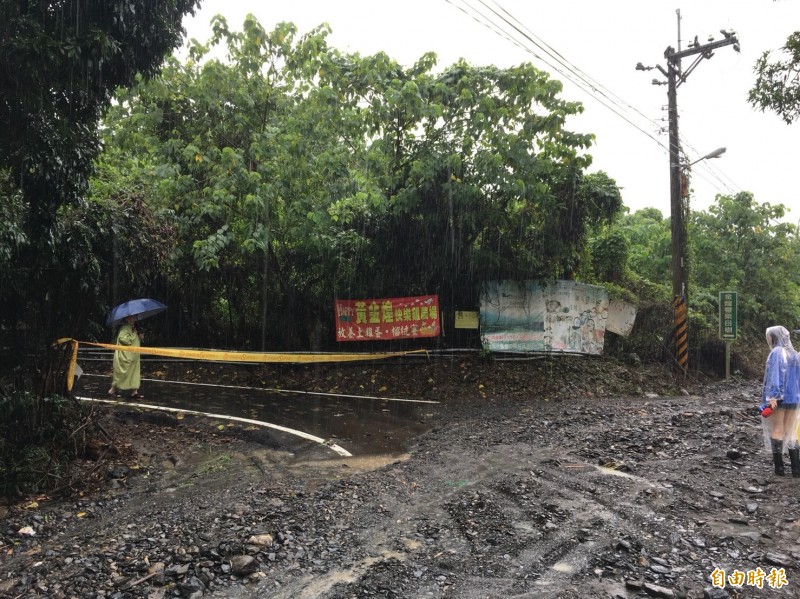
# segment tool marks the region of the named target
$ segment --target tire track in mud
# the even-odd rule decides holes
[[[598,596],[608,597],[611,584],[605,584],[592,569],[598,552],[612,547],[622,539],[635,539],[643,522],[654,517],[654,512],[645,504],[635,502],[641,492],[659,487],[645,479],[603,470],[582,462],[561,463],[550,457],[546,457],[527,472],[516,473],[501,479],[484,481],[486,489],[472,493],[472,502],[462,499],[450,502],[448,511],[465,537],[471,540],[475,538],[474,530],[469,527],[476,519],[474,512],[484,510],[487,519],[473,528],[493,528],[500,536],[514,530],[505,543],[499,543],[494,555],[502,554],[500,559],[489,559],[490,566],[475,572],[467,572],[467,578],[457,586],[456,595],[466,597],[496,597],[547,596],[548,590],[560,594],[573,581],[581,583],[583,597],[586,592],[587,579],[596,578]],[[601,478],[606,486],[611,475],[620,479],[613,484],[613,492],[599,492],[598,485]],[[487,550],[472,541],[473,551]],[[466,507],[460,515],[457,506]],[[622,501],[628,495],[632,500]]]
[[[636,539],[645,521],[656,516],[647,505],[635,501],[642,491],[656,487],[646,480],[630,476],[621,476],[613,470],[601,470],[589,464],[572,462],[564,464],[552,464],[535,472],[534,481],[544,490],[543,494],[553,498],[567,516],[554,535],[538,548],[528,550],[521,558],[542,571],[536,586],[542,589],[562,589],[569,586],[569,581],[576,580],[585,585],[587,579],[593,577],[600,578],[593,570],[598,552],[611,547],[623,539]],[[615,492],[601,493],[597,486],[597,479],[618,476],[620,481],[614,481]]]
[[[492,446],[489,451],[470,450],[475,460],[464,460],[465,448],[453,449],[462,456],[457,465],[446,454],[438,456],[436,469],[446,476],[440,489],[414,488],[415,470],[402,465],[393,485],[384,489],[380,502],[391,518],[384,537],[361,539],[370,555],[392,555],[397,572],[412,571],[408,585],[431,596],[489,597],[560,596],[574,582],[581,582],[582,596],[587,596],[587,579],[597,578],[597,596],[607,597],[612,586],[592,571],[597,553],[613,548],[620,540],[635,539],[643,523],[655,515],[640,499],[643,492],[659,487],[645,479],[600,469],[584,462],[558,462],[554,457],[564,451],[521,444]],[[374,585],[386,565],[384,560],[377,560],[363,568],[344,585],[340,585],[330,597],[343,597]],[[438,578],[446,579],[442,585],[431,582]],[[516,465],[509,474],[510,463]]]
[[[696,522],[706,500],[680,481],[680,472],[701,478],[707,467],[694,463],[698,455],[709,457],[724,440],[749,448],[746,435],[732,426],[741,414],[725,409],[705,413],[679,401],[665,401],[652,410],[645,402],[625,406],[636,411],[634,421],[626,410],[573,407],[538,414],[537,420],[520,421],[505,414],[491,420],[463,422],[448,430],[445,437],[458,440],[443,451],[435,430],[417,448],[413,462],[392,468],[392,481],[381,489],[379,501],[387,519],[382,534],[359,538],[368,554],[387,556],[363,568],[347,584],[337,585],[327,599],[351,597],[378,590],[378,596],[414,597],[418,596],[493,599],[507,598],[594,599],[628,595],[626,579],[675,590],[704,588],[713,558],[728,555],[691,546],[703,538],[727,552],[730,545]],[[700,422],[711,431],[701,436],[690,433]],[[560,421],[554,412],[565,412]]]

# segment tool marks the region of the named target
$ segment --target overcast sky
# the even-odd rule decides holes
[[[324,22],[332,27],[329,44],[343,51],[367,54],[383,51],[406,66],[412,64],[426,51],[436,52],[441,69],[462,58],[475,65],[510,66],[529,61],[564,83],[563,99],[583,102],[585,113],[567,122],[572,131],[595,133],[597,140],[589,152],[594,158],[593,170],[604,170],[621,186],[625,205],[633,211],[655,206],[667,217],[670,209],[666,122],[667,86],[650,84],[654,78],[664,79],[658,71],[636,71],[636,63],[667,68],[663,52],[670,46],[684,48],[697,36],[701,44],[723,37],[719,30],[735,31],[740,43],[741,53],[728,46],[716,50],[711,58],[702,60],[677,91],[682,147],[691,162],[720,147],[728,148],[722,157],[697,163],[693,169],[691,207],[705,211],[718,195],[750,190],[759,203],[783,204],[792,209],[786,220],[797,223],[800,218],[800,187],[797,182],[800,125],[786,125],[775,113],[755,111],[745,100],[754,81],[753,66],[763,51],[780,49],[791,32],[800,29],[800,2],[793,0],[711,0],[676,3],[659,0],[503,0],[499,2],[472,0],[406,0],[400,3],[377,0],[290,0],[282,3],[251,0],[203,0],[197,15],[184,21],[188,36],[205,42],[210,35],[209,23],[215,14],[224,14],[231,28],[240,29],[246,15],[251,12],[267,30],[282,21],[291,21],[303,33]],[[592,82],[596,91],[586,90],[571,82],[576,71]],[[516,24],[530,40],[488,10],[487,5]],[[548,55],[545,50],[569,63],[569,70]],[[694,62],[692,57],[682,60],[684,72]]]

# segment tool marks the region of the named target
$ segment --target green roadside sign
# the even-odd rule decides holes
[[[727,291],[719,292],[719,336],[721,340],[731,341],[737,339],[737,292]]]

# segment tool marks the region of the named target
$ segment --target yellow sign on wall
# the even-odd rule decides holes
[[[476,311],[455,311],[455,329],[473,329],[477,330],[479,327],[479,313]]]

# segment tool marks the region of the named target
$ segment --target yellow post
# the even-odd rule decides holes
[[[67,369],[67,375],[66,386],[67,392],[71,392],[73,387],[75,369],[77,360],[78,348],[79,344],[75,339],[71,340],[72,349],[72,353],[69,365]]]

